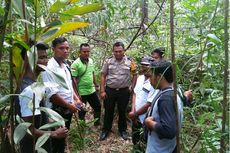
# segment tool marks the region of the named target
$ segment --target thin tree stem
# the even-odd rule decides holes
[[[177,96],[177,90],[176,73],[176,64],[174,42],[174,0],[170,0],[170,37],[171,51],[172,57],[171,55],[172,60],[173,76],[173,80],[174,96],[174,104],[176,115],[176,127],[177,131],[176,135],[177,149],[177,153],[181,152],[180,151],[180,133],[178,117],[178,113]]]
[[[225,0],[225,5],[224,26],[224,36],[225,40],[224,43],[225,59],[224,76],[224,84],[223,99],[222,108],[223,106],[222,115],[222,132],[220,144],[221,145],[220,152],[222,153],[226,152],[225,135],[225,134],[226,126],[225,128],[226,122],[227,106],[227,101],[228,101],[227,97],[228,89],[229,80],[228,79],[229,73],[228,69],[229,65],[229,57],[228,59],[229,53],[228,45],[229,39],[228,29],[228,25],[229,7],[229,0]]]

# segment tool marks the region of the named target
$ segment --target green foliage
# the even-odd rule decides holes
[[[31,125],[31,123],[25,122],[24,123],[20,123],[15,129],[14,134],[14,143],[17,144],[19,143],[22,138],[26,135],[28,129]]]
[[[39,109],[44,112],[52,119],[57,122],[59,123],[55,125],[59,126],[65,126],[65,121],[61,115],[60,115],[56,112],[51,109],[44,107],[40,107]],[[39,128],[43,129],[48,128],[49,128],[53,127],[53,123],[52,125],[51,123],[52,126],[47,126],[50,125],[51,124],[48,124],[48,125],[45,125]]]
[[[38,139],[35,146],[35,150],[37,150],[41,149],[42,145],[46,143],[45,142],[49,139],[50,135],[50,133],[46,133],[44,134],[40,137]]]
[[[95,4],[90,4],[82,6],[77,6],[77,5],[72,7],[69,9],[65,11],[61,12],[60,16],[60,20],[63,21],[65,21],[71,18],[75,15],[81,15],[86,14],[91,12],[95,12],[99,10],[103,9],[103,5],[99,3],[93,3]]]
[[[91,129],[91,128],[96,120],[93,120],[89,122],[84,122],[86,121],[76,119],[77,124],[73,124],[75,125],[74,127],[70,129],[70,135],[71,143],[72,141],[74,146],[72,152],[79,152],[80,150],[84,150],[85,148],[92,147],[96,147],[91,145],[95,144],[93,143],[91,138],[89,136],[94,132]]]

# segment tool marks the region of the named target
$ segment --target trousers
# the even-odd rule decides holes
[[[114,115],[115,106],[117,105],[118,115],[119,115],[118,124],[118,129],[120,132],[125,131],[127,130],[126,113],[130,95],[130,91],[129,91],[128,87],[124,88],[115,89],[108,87],[107,86],[105,90],[106,94],[106,98],[104,101],[104,107],[105,111],[104,118],[103,130],[109,131],[111,130],[113,121]]]

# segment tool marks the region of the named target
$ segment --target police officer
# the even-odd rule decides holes
[[[105,114],[104,115],[104,123],[101,135],[100,136],[100,140],[105,140],[107,137],[112,127],[112,125],[114,114],[115,105],[117,105],[119,117],[118,124],[118,129],[121,137],[125,140],[127,140],[127,133],[126,112],[129,99],[130,95],[130,92],[135,85],[137,77],[136,70],[136,65],[134,61],[125,55],[124,44],[121,42],[116,42],[113,46],[113,56],[107,59],[106,60],[102,68],[100,79],[101,79],[100,89],[100,93],[101,97],[104,101]]]

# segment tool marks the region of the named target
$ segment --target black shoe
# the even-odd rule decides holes
[[[127,140],[128,139],[128,135],[126,131],[122,131],[121,130],[120,135],[124,140]]]
[[[108,136],[109,132],[107,130],[103,130],[101,133],[100,137],[100,141],[101,141],[105,140]]]

